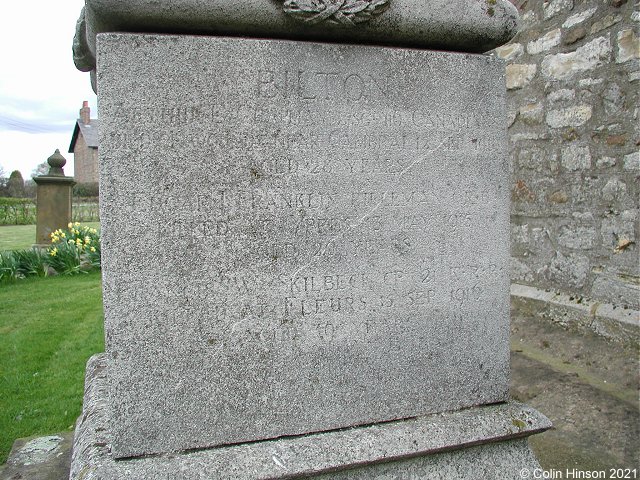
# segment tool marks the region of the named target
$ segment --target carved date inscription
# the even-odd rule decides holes
[[[154,232],[160,243],[158,263],[180,271],[187,262],[194,278],[182,288],[167,291],[196,320],[204,344],[217,348],[224,341],[291,342],[301,344],[364,340],[382,334],[389,318],[421,318],[434,325],[455,317],[471,323],[485,317],[488,304],[506,276],[506,258],[497,256],[493,235],[507,227],[505,208],[508,191],[492,180],[502,166],[491,153],[495,125],[477,109],[461,103],[444,108],[437,89],[426,76],[423,87],[408,95],[406,82],[399,73],[376,69],[295,67],[278,68],[267,65],[257,69],[239,68],[240,85],[215,83],[220,98],[237,100],[186,104],[169,102],[161,108],[141,106],[117,112],[133,125],[141,118],[151,119],[156,127],[110,133],[109,146],[156,165],[146,177],[151,193],[148,209],[153,217],[165,219]],[[153,152],[176,151],[180,161]],[[179,162],[181,173],[170,171]]]

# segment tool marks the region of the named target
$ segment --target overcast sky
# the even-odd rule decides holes
[[[48,158],[58,147],[68,162],[64,172],[68,175],[73,175],[73,155],[67,153],[76,117],[84,99],[89,101],[92,117],[97,118],[96,97],[90,86],[89,74],[77,71],[72,60],[72,43],[76,21],[85,0],[30,0],[32,1],[3,1],[0,34],[1,73],[0,79],[0,163],[7,177],[14,170],[20,170],[25,179],[29,178],[33,169]]]

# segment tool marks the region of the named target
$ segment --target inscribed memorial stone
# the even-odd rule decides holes
[[[242,442],[373,423],[506,400],[508,395],[508,245],[509,223],[506,146],[504,127],[504,69],[501,61],[485,56],[375,47],[205,37],[105,34],[98,37],[104,298],[115,457],[124,457]]]

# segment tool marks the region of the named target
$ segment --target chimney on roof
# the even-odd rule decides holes
[[[88,101],[83,101],[83,105],[79,112],[79,116],[80,120],[84,125],[88,125],[90,122],[90,108],[88,105]]]

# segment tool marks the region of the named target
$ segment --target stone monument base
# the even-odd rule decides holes
[[[527,437],[552,427],[550,421],[536,410],[515,402],[497,404],[365,426],[192,451],[116,460],[112,457],[107,403],[106,354],[99,354],[90,359],[87,366],[83,412],[76,427],[70,479],[75,480],[141,480],[154,479],[179,480],[308,478],[339,479],[406,478],[485,478],[518,479],[523,468],[532,471],[540,466],[528,446]]]

